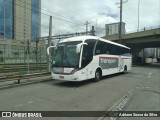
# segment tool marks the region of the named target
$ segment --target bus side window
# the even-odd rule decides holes
[[[106,43],[102,41],[98,41],[95,52],[95,55],[104,54],[106,54]]]
[[[100,50],[96,50],[96,55],[100,54]]]
[[[109,49],[108,51],[107,49],[106,54],[110,54]]]

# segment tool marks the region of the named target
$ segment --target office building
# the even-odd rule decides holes
[[[0,60],[1,62],[5,61],[4,62],[8,61],[9,62],[14,61],[21,62],[25,62],[26,56],[26,52],[28,48],[28,44],[27,43],[29,40],[30,56],[34,57],[35,56],[36,42],[37,38],[41,37],[41,0],[0,0]],[[44,41],[40,41],[38,44],[39,51],[43,52],[44,51],[45,53],[46,46]],[[31,60],[32,63],[35,60]],[[15,59],[17,60],[12,60]]]

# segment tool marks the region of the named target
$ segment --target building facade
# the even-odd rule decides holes
[[[13,29],[14,25],[13,27],[14,24],[13,13],[14,15],[13,11],[14,7],[13,4],[4,0],[0,0],[0,38],[5,37],[9,39],[12,39],[14,36]]]
[[[46,46],[44,41],[40,41],[38,44],[38,49],[36,49],[36,42],[41,36],[41,0],[0,0],[0,64],[1,62],[12,63],[21,63],[26,62],[26,56],[29,55],[30,59],[29,58],[30,62],[35,62],[35,54],[39,54],[37,55],[43,57],[44,61],[46,57]],[[26,55],[26,52],[29,47],[29,54]],[[28,43],[29,40],[29,45]]]
[[[119,29],[120,23],[119,22],[117,23],[106,24],[105,26],[106,36],[109,35],[118,34],[119,33]],[[122,34],[125,34],[125,30],[126,32],[125,28],[125,24],[123,21],[122,24],[121,30]]]

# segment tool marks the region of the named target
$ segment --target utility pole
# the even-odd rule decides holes
[[[140,0],[138,0],[138,24],[137,33],[139,30],[139,11],[140,13],[139,9],[140,5]]]
[[[125,3],[129,1],[127,0],[126,1],[120,0],[120,3],[115,3],[117,4],[115,5],[120,4],[120,17],[119,30],[119,43],[122,43],[122,15],[123,11],[122,13],[123,9],[122,11],[123,7],[123,3]]]
[[[52,16],[50,16],[49,27],[49,32],[48,43],[48,47],[51,46],[52,32]],[[47,58],[48,70],[48,72],[51,72],[51,53],[49,49],[49,54]]]
[[[120,0],[120,18],[119,31],[119,43],[122,43],[122,39],[121,41],[122,37],[122,7],[123,3],[122,5],[123,0]]]
[[[88,25],[90,24],[87,20],[86,22],[86,36],[88,33]]]
[[[27,65],[28,75],[29,73],[29,46],[30,42],[29,44],[29,38],[27,41],[27,52],[26,50],[27,54]]]
[[[96,35],[99,35],[97,34],[98,32],[97,27],[98,21],[96,18]]]
[[[95,36],[95,33],[94,26],[92,26],[92,30],[90,31],[92,31],[92,35]]]
[[[5,42],[6,30],[6,1],[4,0],[4,40]],[[4,45],[4,64],[6,62],[6,58],[5,60],[6,54],[5,55],[6,51],[5,52],[6,49]]]

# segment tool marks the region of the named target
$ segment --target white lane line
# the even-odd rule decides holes
[[[20,107],[24,105],[22,104],[20,104],[15,106],[13,107]]]
[[[152,73],[151,71],[148,75],[150,76]]]
[[[148,74],[148,78],[151,78],[152,72],[151,72],[149,73]]]
[[[148,89],[151,87],[146,87]]]
[[[29,101],[28,103],[30,104],[34,102],[35,101]]]

